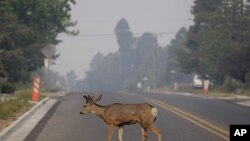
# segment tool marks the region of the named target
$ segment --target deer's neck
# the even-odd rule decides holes
[[[96,104],[93,110],[94,114],[95,114],[100,117],[102,118],[105,110],[107,108],[104,106],[98,105]]]

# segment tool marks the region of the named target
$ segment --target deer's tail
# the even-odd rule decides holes
[[[151,112],[154,118],[154,122],[156,120],[157,114],[157,108],[152,108],[152,111]]]

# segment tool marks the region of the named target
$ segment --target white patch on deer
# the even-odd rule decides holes
[[[157,115],[157,109],[156,108],[152,108],[152,111],[151,112],[154,117],[158,116]]]

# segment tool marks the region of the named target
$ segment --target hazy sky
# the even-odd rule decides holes
[[[176,32],[182,27],[188,27],[193,24],[192,20],[192,16],[190,12],[194,0],[76,0],[77,4],[72,7],[72,20],[78,21],[77,26],[73,28],[80,30],[80,34],[76,37],[71,37],[64,35],[60,35],[59,38],[64,41],[57,46],[57,52],[62,55],[56,60],[56,65],[51,68],[56,71],[63,75],[64,75],[72,69],[80,79],[84,78],[86,70],[89,70],[89,64],[95,54],[99,52],[106,54],[117,51],[118,47],[114,33],[115,26],[120,19],[125,18],[129,23],[131,32],[135,33],[134,36],[140,36],[140,33],[148,32],[155,33],[166,32],[166,33],[158,37],[158,44],[165,47],[174,37]],[[107,36],[97,36],[95,35],[110,34]]]

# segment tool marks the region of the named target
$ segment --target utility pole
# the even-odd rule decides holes
[[[155,36],[154,50],[153,65],[153,90],[155,91],[157,87],[157,34],[156,32],[154,36]]]

